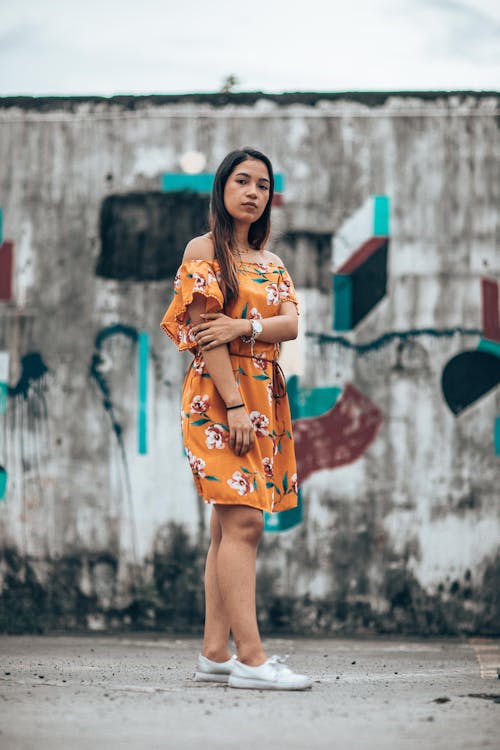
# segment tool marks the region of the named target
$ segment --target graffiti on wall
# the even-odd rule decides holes
[[[150,341],[148,332],[139,332],[134,327],[123,324],[113,324],[101,330],[95,337],[94,350],[89,369],[89,374],[92,380],[97,384],[102,395],[102,404],[110,419],[111,426],[119,445],[124,461],[124,467],[128,473],[124,446],[122,436],[123,428],[117,416],[116,407],[112,400],[111,390],[107,374],[110,368],[106,358],[103,353],[103,346],[106,341],[116,336],[124,336],[137,346],[137,447],[140,454],[147,454],[147,422],[148,370],[150,355]]]
[[[360,458],[374,439],[382,422],[382,411],[356,388],[347,382],[335,404],[330,410],[318,417],[297,419],[294,423],[294,435],[299,475],[302,482],[313,473],[323,469],[331,469],[351,463]]]
[[[389,200],[386,195],[370,196],[360,209],[341,227],[334,240],[333,247],[333,260],[336,269],[333,275],[333,329],[341,331],[353,330],[373,309],[386,294],[387,286],[387,270],[389,239]]]
[[[27,550],[26,521],[30,509],[44,504],[44,488],[42,479],[50,451],[49,428],[49,418],[46,397],[48,386],[47,380],[49,369],[40,353],[32,350],[21,358],[21,371],[17,382],[12,386],[7,386],[9,357],[5,351],[0,358],[0,362],[3,372],[0,377],[5,379],[8,404],[1,416],[0,471],[0,498],[7,500],[9,488],[14,486],[14,476],[18,477],[18,485],[22,501],[22,511],[21,518],[23,522],[24,546]]]
[[[481,281],[482,325],[481,338],[476,349],[461,352],[448,361],[443,370],[441,382],[443,395],[453,414],[458,415],[496,387],[500,382],[500,304],[499,283],[495,279],[484,277]],[[493,443],[496,456],[500,454],[500,418],[496,416],[493,426]]]
[[[168,279],[175,274],[185,245],[195,235],[204,233],[207,229],[208,196],[188,192],[166,193],[158,191],[144,191],[108,196],[103,200],[100,212],[100,253],[96,267],[96,275],[107,279],[143,281]]]
[[[7,302],[12,300],[13,294],[13,275],[14,253],[14,243],[9,240],[4,240],[3,235],[3,212],[0,207],[0,302]]]

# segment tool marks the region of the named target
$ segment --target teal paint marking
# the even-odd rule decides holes
[[[333,329],[339,331],[346,331],[351,330],[352,324],[352,279],[351,275],[345,274],[337,274],[333,276]]]
[[[7,473],[4,467],[0,465],[0,500],[4,500],[6,496],[7,480]]]
[[[280,174],[282,173],[276,173],[278,174],[274,174],[274,192],[276,193],[280,193],[284,192],[284,188],[285,184],[284,175]]]
[[[389,236],[389,196],[377,195],[373,197],[374,201],[373,210],[373,236]]]
[[[214,173],[202,173],[196,174],[176,173],[165,173],[161,175],[161,190],[164,192],[177,192],[185,190],[206,194],[211,192],[214,178]],[[281,174],[274,174],[275,186],[275,193],[281,193],[284,189],[284,176]]]
[[[299,378],[294,375],[287,379],[287,390],[292,420],[302,417],[314,417],[319,416],[332,408],[340,396],[342,389],[338,387],[329,387],[310,389],[302,389],[299,384]],[[281,532],[292,528],[300,524],[303,519],[303,507],[301,491],[299,487],[297,507],[274,514],[264,513],[265,525],[265,531]]]
[[[161,188],[163,192],[177,192],[187,190],[199,193],[210,193],[213,183],[214,175],[210,173],[189,174],[183,173],[166,173],[161,176]]]
[[[299,396],[298,394],[300,415],[310,417],[316,417],[321,415],[330,410],[335,404],[342,392],[341,387],[322,387],[324,388],[306,389],[299,389]]]
[[[496,417],[494,425],[494,439],[495,455],[500,456],[500,417]]]
[[[490,353],[500,357],[500,342],[498,342],[483,338],[481,338],[477,347],[477,351],[482,351]]]
[[[140,332],[138,336],[138,450],[139,454],[147,454],[147,383],[149,355],[149,334],[145,332]]]

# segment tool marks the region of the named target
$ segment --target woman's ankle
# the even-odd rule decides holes
[[[264,651],[261,649],[257,651],[249,651],[247,652],[239,650],[238,654],[238,661],[249,666],[259,666],[267,660],[267,656]]]
[[[212,661],[221,663],[226,661],[230,659],[231,655],[229,652],[228,647],[215,647],[203,646],[201,654],[206,658]]]

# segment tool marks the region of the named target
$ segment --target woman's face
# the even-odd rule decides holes
[[[253,223],[261,217],[269,200],[270,182],[267,166],[263,162],[253,159],[246,159],[235,167],[227,179],[224,190],[224,202],[226,209],[234,220],[247,223]]]

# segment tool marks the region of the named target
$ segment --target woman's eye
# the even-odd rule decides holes
[[[267,185],[261,185],[260,188],[267,191],[269,189]]]

